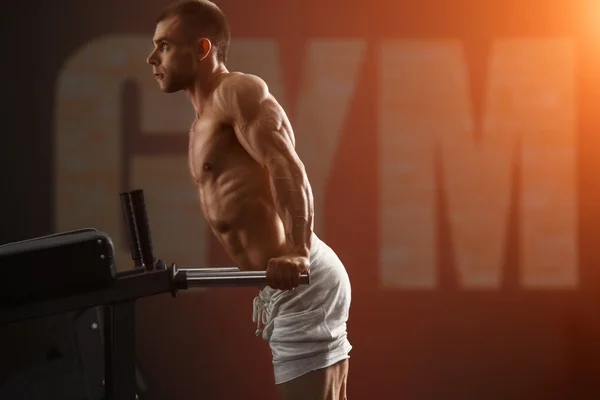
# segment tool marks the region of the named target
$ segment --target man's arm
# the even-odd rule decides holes
[[[215,93],[215,100],[230,120],[241,144],[256,161],[268,169],[274,186],[278,212],[286,230],[286,238],[293,254],[308,258],[310,249],[310,242],[313,226],[313,196],[304,165],[296,153],[294,135],[289,126],[285,112],[269,92],[266,83],[254,75],[236,75],[225,78]]]

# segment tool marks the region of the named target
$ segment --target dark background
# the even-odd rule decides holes
[[[219,3],[230,19],[234,35],[277,38],[283,50],[286,84],[293,93],[297,85],[303,44],[312,37],[362,37],[372,44],[383,38],[458,38],[466,46],[474,105],[481,108],[486,61],[491,40],[500,37],[571,37],[577,42],[578,193],[580,285],[575,291],[521,290],[508,264],[506,283],[499,290],[487,292],[462,292],[453,285],[452,273],[447,271],[438,290],[426,292],[388,292],[375,288],[375,269],[366,267],[376,250],[376,236],[349,240],[365,249],[359,258],[346,263],[353,280],[353,310],[349,328],[353,346],[348,397],[356,399],[404,398],[409,399],[587,399],[600,397],[597,381],[600,351],[600,305],[598,276],[600,219],[599,144],[600,114],[596,107],[600,98],[600,8],[591,2],[562,0],[502,1],[423,0],[418,2],[296,1],[259,0],[251,2],[230,0]],[[3,5],[3,110],[0,148],[2,221],[0,244],[54,232],[54,100],[57,74],[67,57],[92,38],[120,33],[153,34],[154,18],[167,1],[106,1],[102,2],[30,0]],[[268,347],[250,336],[249,309],[254,290],[224,290],[200,296],[183,297],[173,301],[165,295],[138,301],[138,357],[153,399],[274,399]],[[57,347],[68,353],[68,327],[61,316],[0,327],[0,380],[46,355],[49,348]],[[362,172],[376,174],[376,147],[372,135],[359,135],[358,129],[369,129],[375,116],[372,104],[374,57],[362,67],[360,88],[353,101],[353,121],[346,130],[341,165],[352,166],[352,154],[362,153]],[[366,178],[345,191],[354,199],[351,205],[336,204],[336,199],[327,200],[328,214],[344,215],[344,207],[361,207],[365,231],[375,229],[376,181]],[[344,242],[347,224],[327,230],[333,247]],[[342,177],[353,173],[340,167],[333,188],[344,185]]]

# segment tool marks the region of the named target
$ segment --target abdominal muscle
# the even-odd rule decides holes
[[[268,175],[262,168],[250,168],[247,164],[242,167],[228,170],[217,177],[213,181],[209,180],[202,185],[198,186],[203,212],[213,232],[218,238],[237,267],[242,270],[266,270],[269,259],[284,254],[286,249],[285,232],[284,227],[276,211]]]

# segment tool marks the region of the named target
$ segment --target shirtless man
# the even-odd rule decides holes
[[[187,0],[169,5],[158,18],[153,40],[154,48],[147,60],[162,91],[168,94],[185,90],[197,114],[189,135],[189,167],[192,179],[198,191],[201,210],[209,225],[232,259],[241,270],[266,270],[267,285],[254,300],[254,320],[257,324],[257,335],[261,334],[272,350],[275,381],[281,399],[299,399],[314,400],[345,399],[350,346],[346,329],[351,297],[350,282],[345,268],[332,249],[313,233],[313,196],[305,169],[295,150],[295,138],[288,118],[262,79],[253,75],[228,71],[225,66],[230,38],[226,17],[216,5],[207,0]],[[299,285],[300,274],[310,269],[311,285]]]

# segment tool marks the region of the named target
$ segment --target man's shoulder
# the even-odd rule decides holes
[[[249,116],[256,114],[264,100],[271,97],[270,96],[267,86],[262,79],[255,75],[236,72],[230,72],[221,75],[215,88],[213,98],[216,109],[221,111],[226,118],[249,118]]]
[[[268,93],[268,87],[266,83],[263,79],[256,75],[238,72],[230,72],[222,74],[215,90],[219,92],[223,95],[229,96],[250,95],[254,96]]]

